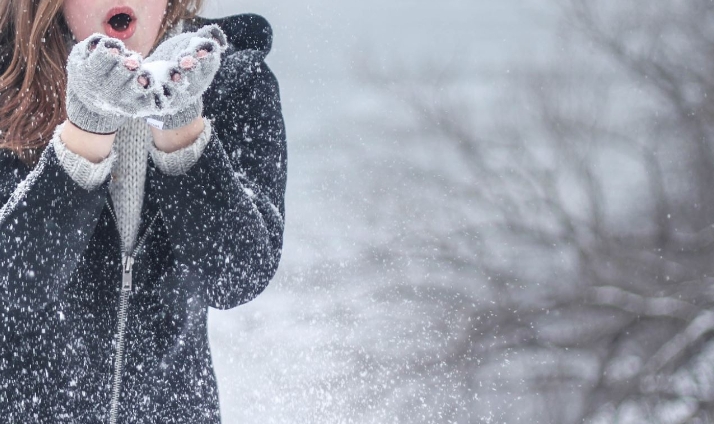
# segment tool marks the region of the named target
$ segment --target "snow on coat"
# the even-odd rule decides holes
[[[207,321],[208,307],[228,309],[250,301],[263,291],[278,268],[282,246],[287,158],[285,134],[277,81],[263,60],[271,48],[272,32],[267,22],[257,15],[241,15],[217,20],[198,18],[186,26],[186,32],[214,22],[226,32],[230,44],[215,80],[204,96],[204,115],[213,121],[213,134],[200,159],[185,175],[162,175],[149,158],[139,238],[143,236],[153,217],[158,215],[135,259],[124,348],[125,353],[118,423],[220,423],[217,388],[208,342]],[[0,150],[0,414],[4,422],[79,423],[106,423],[109,412],[117,328],[117,314],[122,280],[120,236],[112,217],[108,181],[90,192],[77,185],[61,167],[50,144],[34,169],[28,169],[10,150]]]

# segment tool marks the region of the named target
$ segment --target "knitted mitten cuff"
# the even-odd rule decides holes
[[[149,152],[154,163],[161,172],[167,175],[174,176],[186,174],[189,169],[198,161],[211,138],[212,128],[209,119],[203,118],[205,128],[194,143],[176,151],[169,153],[158,150],[152,140],[149,144]]]
[[[116,132],[119,127],[126,121],[126,117],[105,112],[100,112],[87,108],[77,97],[72,91],[68,91],[66,104],[68,117],[73,124],[83,130],[93,133],[104,134],[108,134]]]
[[[188,124],[198,117],[202,115],[203,109],[203,101],[200,97],[198,101],[191,103],[189,106],[173,115],[155,116],[149,118],[163,123],[160,129],[165,130],[169,130],[179,128]]]
[[[117,156],[113,149],[108,157],[98,163],[94,163],[79,155],[69,150],[61,139],[60,135],[65,124],[63,123],[57,127],[50,143],[52,144],[59,162],[68,175],[79,185],[83,188],[89,191],[94,190],[107,180]]]

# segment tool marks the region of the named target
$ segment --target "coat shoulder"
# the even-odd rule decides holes
[[[272,47],[273,34],[272,27],[264,17],[256,14],[240,14],[221,18],[212,19],[201,17],[194,18],[186,22],[185,30],[189,31],[193,31],[205,25],[216,24],[224,31],[229,42],[235,51],[250,50],[261,52],[263,56],[267,55],[270,51]]]

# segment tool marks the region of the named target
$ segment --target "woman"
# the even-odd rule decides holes
[[[220,423],[218,397],[207,337],[207,307],[228,309],[251,300],[265,288],[277,269],[282,245],[286,175],[286,143],[277,80],[264,62],[273,38],[269,24],[257,15],[241,15],[213,21],[193,16],[201,1],[95,0],[0,0],[0,413],[7,422],[138,423]]]

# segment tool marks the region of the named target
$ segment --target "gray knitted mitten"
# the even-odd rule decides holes
[[[182,33],[166,40],[155,49],[154,53],[144,60],[142,68],[149,72],[152,78],[151,85],[163,88],[152,90],[155,97],[155,106],[149,115],[149,123],[163,129],[173,129],[186,125],[202,114],[203,105],[201,96],[212,82],[221,62],[221,55],[227,48],[226,34],[216,25],[207,25],[195,32]]]
[[[141,69],[141,57],[138,53],[127,50],[122,41],[100,34],[94,34],[73,47],[67,62],[67,89],[66,104],[69,121],[85,131],[104,134],[116,132],[129,116],[133,116],[142,110],[148,109],[154,98],[150,93],[151,87],[139,82],[139,77],[146,72]]]

